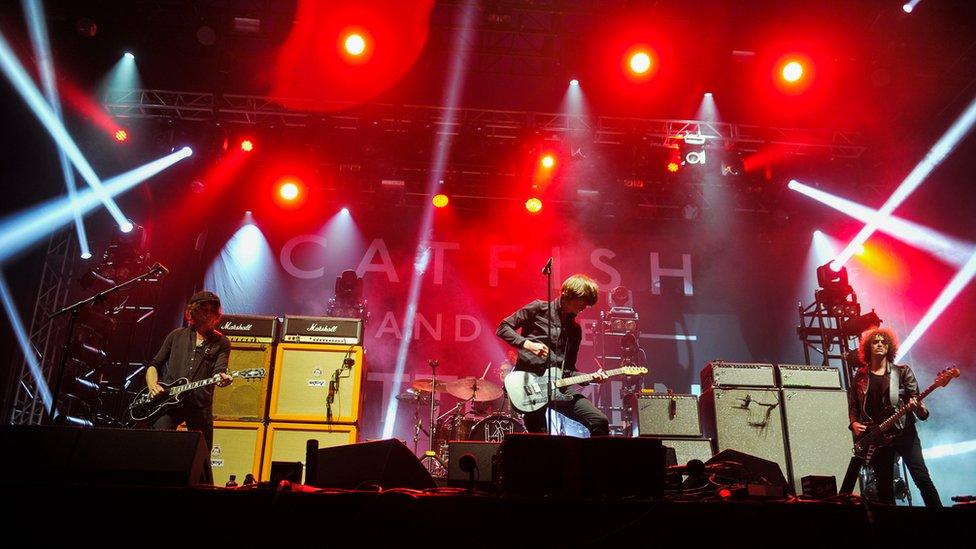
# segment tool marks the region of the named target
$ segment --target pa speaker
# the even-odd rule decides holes
[[[779,464],[765,459],[735,450],[727,449],[720,452],[706,462],[706,467],[710,465],[727,465],[726,472],[721,476],[738,476],[743,481],[760,483],[783,488],[785,490],[789,490],[789,484]]]
[[[504,492],[532,495],[639,497],[655,497],[663,494],[665,454],[661,441],[653,438],[633,438],[603,437],[583,438],[537,434],[512,434],[505,437],[500,450],[500,475]]]
[[[109,429],[85,429],[69,427],[37,426],[4,426],[0,431],[0,440],[5,451],[0,452],[0,467],[9,474],[3,476],[3,482],[14,483],[26,482],[83,484],[165,486],[185,486],[201,482],[207,461],[207,448],[201,432]]]
[[[315,455],[317,459],[315,479],[306,479],[306,483],[321,487],[352,489],[378,485],[384,488],[401,488],[424,489],[437,487],[434,480],[415,455],[397,438],[377,441],[318,449]]]
[[[835,476],[836,484],[840,485],[851,457],[852,437],[849,425],[847,392],[839,390],[798,389],[783,389],[784,412],[794,491],[802,493],[802,478],[808,476]]]
[[[449,449],[448,454],[449,458],[448,469],[448,484],[452,486],[467,486],[471,477],[468,472],[463,470],[461,466],[461,458],[466,455],[473,456],[475,465],[474,480],[481,486],[489,485],[494,482],[496,476],[497,454],[501,443],[495,442],[461,441],[450,441],[448,445]]]
[[[785,472],[789,471],[786,451],[785,434],[783,426],[781,392],[777,389],[753,388],[720,388],[716,387],[703,392],[700,399],[702,425],[706,436],[716,440],[716,449],[720,452],[728,448],[774,462]]]
[[[236,478],[239,485],[249,472],[256,479],[261,478],[262,453],[264,444],[265,429],[263,423],[243,422],[214,421],[213,446],[211,453],[211,460],[214,484],[222,487],[229,479],[232,474]]]
[[[359,346],[286,343],[278,346],[275,362],[273,385],[269,416],[272,421],[326,422],[333,423],[355,423],[359,418],[362,400],[362,383],[364,371],[363,348]],[[332,392],[332,405],[328,405],[331,383],[335,380],[339,381]],[[352,365],[344,365],[345,359],[352,359]]]
[[[300,462],[304,464],[306,460],[306,449],[308,440],[313,439],[317,441],[319,447],[327,447],[345,445],[356,441],[357,431],[355,426],[349,425],[306,424],[296,423],[277,423],[273,422],[268,425],[263,454],[261,473],[261,480],[270,480],[272,462]]]
[[[246,379],[237,379],[231,384],[225,387],[217,387],[214,392],[213,413],[215,419],[230,421],[262,421],[266,415],[269,385],[272,369],[272,355],[273,347],[269,344],[243,343],[232,342],[228,370],[232,371],[252,369],[264,369],[268,374],[264,377],[256,380]]]

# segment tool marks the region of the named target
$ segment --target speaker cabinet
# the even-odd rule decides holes
[[[671,437],[678,436],[700,437],[702,433],[699,418],[698,401],[696,395],[643,395],[635,398],[636,406],[635,415],[637,419],[635,427],[639,436]]]
[[[350,425],[302,424],[296,423],[277,423],[273,422],[268,425],[265,441],[261,471],[261,480],[270,480],[271,462],[298,462],[305,463],[306,455],[306,444],[309,439],[317,440],[320,448],[324,448],[355,443],[357,434],[356,426]]]
[[[231,385],[224,387],[216,387],[214,394],[213,412],[216,420],[239,421],[262,421],[266,414],[269,383],[271,379],[273,346],[269,344],[243,343],[234,342],[231,346],[228,369],[232,371],[250,369],[263,368],[269,373],[265,377],[257,380],[235,379]]]
[[[261,460],[264,443],[265,429],[263,423],[245,422],[214,421],[213,447],[211,451],[211,461],[215,486],[222,486],[226,483],[231,475],[235,475],[237,483],[241,484],[245,477],[249,473],[253,474],[255,479],[261,478]]]
[[[462,470],[459,463],[461,457],[470,453],[475,459],[477,467],[474,474],[474,478],[477,484],[482,486],[490,484],[495,480],[496,472],[496,456],[501,443],[497,442],[451,441],[449,445],[448,482],[449,486],[466,486],[470,481],[469,473]]]
[[[279,345],[277,351],[269,416],[272,421],[324,422],[335,423],[355,423],[359,418],[362,402],[362,380],[364,375],[363,348],[359,346],[287,343]],[[330,383],[346,358],[354,359],[354,364],[340,373],[329,417],[327,404]]]
[[[730,449],[735,450],[774,462],[780,466],[782,470],[788,474],[789,468],[787,460],[780,391],[776,389],[752,388],[712,388],[702,393],[700,400],[702,425],[706,436],[714,438],[718,452]]]
[[[676,465],[686,465],[688,461],[695,459],[705,462],[712,458],[715,454],[713,443],[711,439],[670,438],[662,437],[657,437],[665,447],[671,448],[675,451]]]
[[[1,426],[0,431],[0,467],[9,474],[0,477],[0,483],[9,484],[37,483],[44,484],[121,485],[148,486],[184,486],[201,483],[203,477],[207,456],[206,444],[200,432],[112,429],[85,429],[70,427],[38,426]]]
[[[425,489],[437,487],[434,480],[415,455],[398,439],[387,439],[363,443],[321,448],[316,452],[315,479],[307,479],[307,483],[315,486],[348,489],[360,489],[378,485],[384,488],[402,488]]]
[[[837,486],[841,484],[852,454],[852,435],[848,427],[849,422],[847,393],[841,390],[797,389],[783,389],[783,406],[792,472],[792,481],[796,493],[802,493],[802,478],[809,475],[835,477]]]

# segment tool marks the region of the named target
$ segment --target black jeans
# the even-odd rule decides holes
[[[208,450],[208,458],[205,465],[203,483],[213,484],[213,475],[209,452],[213,450],[213,417],[211,408],[199,408],[183,405],[167,408],[167,412],[160,416],[152,423],[151,428],[155,430],[175,430],[181,423],[186,422],[186,426],[189,431],[197,431],[203,434]]]
[[[574,394],[572,400],[555,401],[551,403],[553,409],[572,419],[581,423],[587,428],[592,436],[609,436],[609,421],[606,415],[592,404],[593,403],[581,394]],[[523,417],[527,431],[533,433],[548,433],[546,419],[547,407],[533,412],[526,413]]]
[[[878,496],[878,500],[883,503],[894,504],[894,463],[896,454],[900,456],[905,464],[926,505],[930,507],[943,507],[939,495],[925,464],[922,452],[921,444],[913,424],[892,440],[890,444],[875,450],[871,461],[874,471]]]

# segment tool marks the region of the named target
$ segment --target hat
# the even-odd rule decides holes
[[[220,299],[215,293],[208,291],[201,291],[194,293],[187,304],[191,304],[207,302],[215,302],[219,307],[220,303]]]

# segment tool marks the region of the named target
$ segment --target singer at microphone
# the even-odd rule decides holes
[[[549,373],[547,364],[552,364],[553,377],[574,375],[577,365],[577,357],[582,339],[582,329],[578,317],[584,310],[595,305],[599,297],[599,287],[593,279],[583,274],[573,274],[562,283],[559,297],[551,301],[536,300],[525,305],[500,322],[495,334],[512,348],[520,350],[514,371],[544,377]],[[558,390],[568,399],[556,398],[547,403],[547,395],[542,396],[542,402],[528,402],[527,393],[521,386],[513,388],[506,382],[509,397],[513,406],[523,412],[526,429],[533,433],[547,433],[547,411],[550,407],[587,427],[592,436],[608,436],[609,422],[607,416],[588,399],[571,387]],[[593,374],[592,382],[600,382],[609,377],[601,369]],[[550,328],[548,320],[550,314],[554,320]],[[547,384],[542,381],[543,393]],[[518,377],[510,375],[505,379]]]

